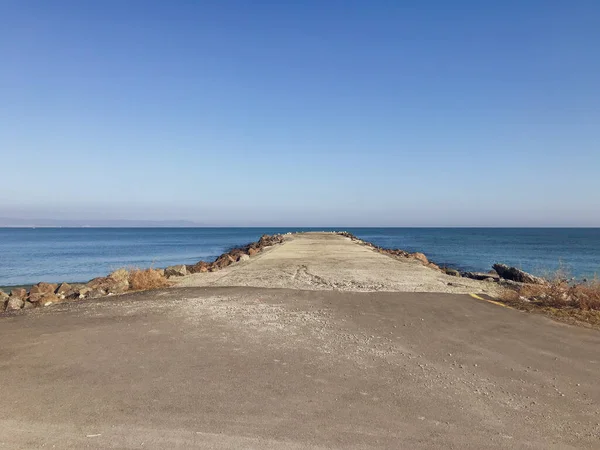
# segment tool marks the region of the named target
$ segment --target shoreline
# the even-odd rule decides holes
[[[161,269],[153,268],[128,270],[119,269],[106,276],[95,278],[85,283],[52,283],[42,282],[32,285],[10,286],[10,295],[0,289],[0,310],[15,311],[86,299],[94,299],[133,292],[156,289],[173,286],[175,280],[183,280],[198,274],[218,272],[234,264],[241,264],[262,253],[267,248],[282,244],[289,240],[293,243],[298,237],[304,235],[303,240],[325,239],[322,244],[329,242],[327,235],[336,235],[347,239],[359,246],[398,261],[405,261],[406,266],[390,266],[379,260],[373,260],[365,254],[352,256],[348,255],[349,260],[340,267],[325,250],[318,256],[325,279],[321,275],[310,273],[304,265],[298,267],[294,276],[309,282],[310,289],[321,289],[354,291],[445,292],[480,293],[519,309],[530,310],[537,306],[547,306],[547,297],[560,287],[562,298],[552,300],[551,306],[559,305],[562,309],[580,312],[585,309],[591,310],[588,323],[600,324],[600,310],[597,315],[593,310],[600,309],[592,298],[592,303],[587,301],[590,291],[593,297],[597,292],[589,290],[574,290],[567,280],[549,280],[534,276],[515,267],[497,264],[488,272],[464,272],[448,267],[441,267],[429,260],[425,254],[418,252],[411,253],[401,249],[385,248],[359,238],[346,231],[327,231],[323,232],[301,232],[273,235],[264,235],[257,241],[241,247],[232,248],[211,262],[199,261],[194,264],[180,264]],[[194,286],[212,285],[233,286],[254,285],[246,279],[229,279],[227,270],[226,275],[197,277],[191,282],[178,281],[177,286]],[[252,276],[258,279],[282,276],[258,263]],[[348,277],[342,273],[357,264],[365,271]],[[287,287],[289,282],[279,280],[273,287]],[[303,289],[304,284],[293,282],[291,289]],[[576,304],[585,306],[572,307],[572,298],[582,303]],[[434,271],[438,275],[428,275],[428,270]],[[383,270],[387,275],[378,274],[377,270]],[[378,276],[384,284],[374,281]],[[581,320],[582,314],[577,314],[577,320]],[[226,282],[217,281],[224,277]],[[284,270],[276,264],[277,270]]]

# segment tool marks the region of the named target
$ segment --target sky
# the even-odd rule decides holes
[[[336,1],[147,1],[143,0],[63,1],[0,0],[0,217],[64,219],[186,220],[219,226],[600,226],[600,2],[593,0],[563,1]]]

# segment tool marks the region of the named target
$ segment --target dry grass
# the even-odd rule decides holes
[[[549,278],[547,283],[538,285],[526,284],[515,290],[510,289],[506,290],[500,300],[516,308],[531,311],[539,311],[558,319],[571,322],[582,322],[600,327],[600,280],[596,279],[578,283],[570,282],[562,270]]]
[[[135,290],[147,290],[163,288],[172,285],[167,279],[162,272],[156,269],[148,268],[150,269],[131,269],[129,276],[130,289]]]

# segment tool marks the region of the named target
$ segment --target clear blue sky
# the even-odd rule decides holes
[[[600,2],[596,0],[558,1],[237,1],[55,1],[0,0],[0,216],[78,219],[189,219],[212,225],[451,226],[471,225],[526,226],[600,226]]]

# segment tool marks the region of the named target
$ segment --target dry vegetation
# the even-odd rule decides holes
[[[171,284],[164,275],[164,273],[156,269],[148,268],[150,269],[131,269],[129,276],[130,289],[135,290],[146,290],[162,288],[170,286]]]
[[[600,279],[577,283],[569,281],[561,271],[553,276],[544,284],[525,284],[515,290],[506,290],[501,300],[516,308],[531,311],[540,311],[559,319],[568,321],[584,322],[600,328]]]

